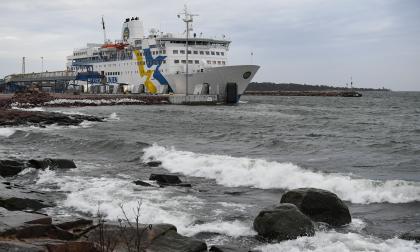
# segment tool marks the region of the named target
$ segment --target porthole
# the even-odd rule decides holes
[[[244,73],[243,76],[244,79],[248,79],[251,75],[252,73],[249,71],[248,71]]]

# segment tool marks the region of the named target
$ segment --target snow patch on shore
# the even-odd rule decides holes
[[[118,99],[96,99],[98,100],[90,99],[57,99],[49,101],[44,103],[45,106],[52,105],[73,105],[77,104],[94,105],[101,105],[122,104],[132,103],[141,104],[146,102],[140,100],[128,98],[122,98]]]

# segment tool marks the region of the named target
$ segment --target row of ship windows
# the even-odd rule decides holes
[[[213,61],[207,60],[207,64],[213,64],[224,65],[227,63],[224,61]],[[183,63],[181,64],[186,64],[186,60],[174,60],[174,63],[176,64]],[[199,60],[188,60],[188,63],[191,64],[200,64]]]
[[[127,75],[132,74],[130,75],[134,74],[138,74],[140,72],[136,71],[127,71],[123,72],[104,72],[105,76],[117,76],[126,74]],[[168,72],[167,70],[161,69],[158,71],[163,72]]]
[[[202,55],[206,54],[204,55],[213,55],[224,56],[224,52],[207,51],[192,51],[188,50],[188,54],[193,54],[198,55],[198,54]],[[184,54],[187,52],[184,50],[173,50],[173,54]]]
[[[87,55],[87,52],[75,52],[74,55],[75,56]]]
[[[225,54],[224,52],[206,51],[194,51],[188,50],[188,54],[203,55],[211,55],[224,56]],[[166,50],[161,50],[159,51],[152,51],[152,55],[166,54]],[[186,51],[184,50],[173,50],[173,54],[186,54]]]

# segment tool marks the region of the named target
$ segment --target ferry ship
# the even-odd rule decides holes
[[[105,26],[103,19],[104,44],[89,44],[84,48],[74,50],[73,55],[67,57],[67,69],[78,72],[89,71],[99,73],[102,78],[88,80],[91,85],[81,84],[84,88],[84,92],[96,92],[115,93],[119,92],[132,93],[189,95],[207,95],[221,102],[236,103],[260,67],[256,65],[228,65],[228,54],[231,41],[224,38],[220,39],[207,38],[200,34],[194,33],[192,26],[194,16],[185,7],[183,12],[177,15],[186,23],[186,28],[183,34],[162,33],[152,28],[147,36],[144,32],[143,23],[138,17],[126,18],[122,26],[121,40],[111,42],[106,39]]]

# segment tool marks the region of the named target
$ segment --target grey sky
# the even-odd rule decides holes
[[[260,64],[261,68],[255,79],[256,81],[287,82],[344,86],[352,76],[357,86],[366,87],[386,87],[395,90],[420,90],[420,0],[263,0],[255,1],[233,0],[188,0],[188,5],[191,11],[200,15],[195,21],[195,32],[202,32],[208,36],[220,36],[224,33],[233,41],[230,52],[230,64]],[[50,71],[64,69],[66,57],[71,54],[74,48],[83,47],[88,42],[102,42],[103,38],[100,21],[101,15],[105,16],[108,38],[119,39],[122,21],[127,17],[138,16],[144,21],[145,29],[156,28],[166,32],[181,32],[185,26],[175,15],[182,10],[185,0],[156,0],[152,1],[134,0],[86,0],[82,1],[54,0],[1,0],[0,31],[0,77],[21,71],[21,56],[27,56],[27,72],[41,71],[41,55],[44,59],[45,68]],[[251,50],[255,54],[251,60]]]

